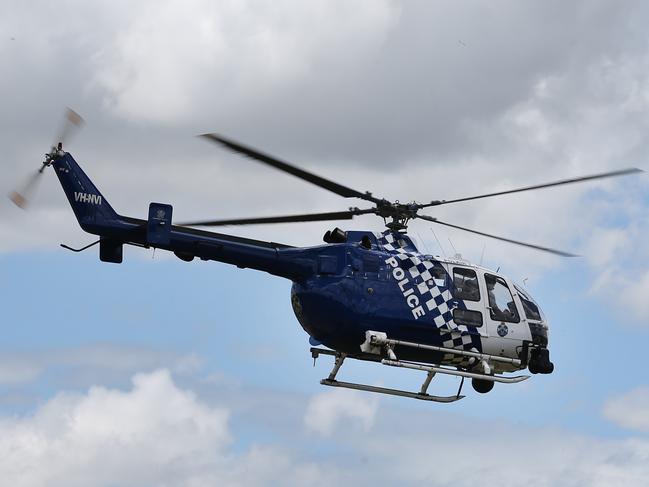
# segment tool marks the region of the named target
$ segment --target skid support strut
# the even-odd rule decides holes
[[[465,397],[461,393],[465,378],[475,379],[484,381],[504,383],[517,383],[525,380],[530,377],[525,375],[507,377],[492,373],[491,362],[502,362],[517,366],[521,365],[520,360],[504,357],[490,355],[472,351],[461,350],[390,339],[383,333],[368,331],[366,335],[366,341],[361,347],[362,352],[358,354],[343,353],[319,348],[311,348],[312,358],[316,359],[321,354],[335,356],[334,366],[326,379],[321,380],[322,385],[352,389],[444,403],[454,402]],[[404,368],[422,371],[427,373],[419,392],[413,392],[364,384],[340,381],[336,378],[346,358],[368,361],[379,362],[387,366]],[[438,365],[417,363],[398,359],[393,348],[398,346],[429,350],[463,356],[479,362],[481,371],[474,369],[470,371]],[[436,374],[442,374],[459,377],[461,381],[456,395],[450,396],[437,396],[428,394],[428,389]]]
[[[426,378],[420,389],[420,394],[426,394],[429,386],[436,373],[437,372],[429,371]]]
[[[454,402],[465,397],[460,395],[448,396],[437,396],[428,394],[427,391],[429,385],[435,375],[432,371],[428,373],[419,393],[364,384],[340,381],[335,379],[346,358],[354,358],[360,360],[366,360],[377,361],[376,359],[353,356],[324,349],[311,348],[313,358],[316,359],[320,354],[331,355],[335,357],[334,365],[328,377],[319,381],[322,385],[379,393],[435,402],[445,403]]]
[[[332,370],[328,377],[329,382],[330,381],[335,381],[335,378],[343,363],[346,357],[346,354],[342,353],[337,355],[336,355],[333,369]]]

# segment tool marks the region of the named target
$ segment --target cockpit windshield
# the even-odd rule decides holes
[[[544,322],[545,320],[543,313],[539,307],[529,294],[521,288],[522,287],[514,283],[514,286],[518,294],[523,306],[524,312],[528,320],[535,321]]]
[[[498,321],[506,321],[516,323],[520,321],[519,313],[516,306],[511,292],[504,279],[501,277],[489,274],[485,274],[485,280],[488,292],[488,297],[491,319]]]

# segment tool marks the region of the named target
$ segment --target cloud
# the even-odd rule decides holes
[[[203,0],[193,0],[188,3],[167,3],[163,7],[152,1],[138,6],[126,28],[117,33],[94,57],[97,68],[95,83],[106,91],[105,100],[108,107],[123,118],[176,124],[195,117],[208,106],[217,114],[236,111],[238,105],[262,103],[267,97],[311,78],[317,66],[328,66],[336,70],[354,67],[352,60],[376,51],[390,26],[392,17],[399,11],[388,1],[319,1],[306,4],[299,2],[214,3]],[[332,54],[344,51],[341,57]]]
[[[649,229],[643,194],[633,188],[624,195],[620,195],[623,204],[600,203],[598,207],[603,208],[604,215],[612,211],[617,213],[615,220],[608,225],[594,225],[594,229],[585,244],[585,253],[595,276],[589,291],[593,295],[609,300],[612,293],[619,298],[612,301],[617,309],[625,311],[624,325],[649,326],[649,302],[646,298],[649,292],[649,266],[646,264],[649,258],[649,250],[640,243],[649,239]]]
[[[37,16],[31,7],[16,5],[0,21],[6,31],[25,31],[16,41],[0,46],[10,68],[0,85],[10,96],[0,117],[7,176],[0,181],[0,192],[8,194],[35,165],[51,139],[64,100],[79,109],[89,122],[71,150],[114,207],[126,215],[144,217],[149,201],[172,202],[177,221],[341,210],[356,204],[190,137],[196,133],[217,130],[349,186],[400,201],[449,199],[632,166],[647,167],[649,90],[645,27],[636,20],[646,17],[647,4],[637,1],[613,6],[606,2],[547,2],[540,6],[512,2],[497,11],[487,5],[468,8],[456,2],[301,2],[218,3],[194,0],[188,5],[105,2],[90,6],[75,2],[66,13],[65,29],[52,20],[66,10],[43,3]],[[649,270],[641,242],[646,241],[646,176],[548,190],[433,208],[427,214],[468,228],[582,254],[589,262],[594,292],[606,296],[612,286],[621,292],[619,302],[640,323],[648,314]],[[54,178],[47,178],[29,216],[10,206],[7,199],[0,201],[0,253],[86,240]],[[439,226],[434,228],[446,248],[449,237],[464,256],[478,262],[486,245],[485,264],[518,279],[536,277],[563,264],[556,258]],[[295,245],[315,245],[329,226],[318,223],[224,228],[224,232]],[[428,223],[412,222],[410,233],[422,235],[426,247],[439,254]],[[344,224],[344,228],[382,230],[381,220],[367,216]]]
[[[363,476],[363,482],[368,485],[378,483],[406,485],[469,486],[479,483],[489,483],[507,486],[532,485],[540,487],[585,485],[594,486],[642,484],[649,473],[649,440],[634,437],[618,440],[607,439],[593,435],[582,435],[561,428],[532,426],[516,421],[504,421],[482,415],[478,418],[439,409],[398,407],[385,404],[376,415],[373,427],[361,433],[341,425],[336,428],[333,443],[344,451],[341,456],[362,460],[357,463],[352,461],[345,473],[351,477]],[[645,404],[635,404],[631,407],[643,408]]]
[[[195,140],[190,135],[214,129],[351,186],[403,201],[459,197],[610,169],[646,161],[648,83],[644,69],[647,57],[644,26],[637,22],[647,7],[640,1],[614,7],[605,2],[547,2],[540,6],[511,2],[496,11],[488,6],[467,7],[455,2],[295,2],[217,3],[193,0],[189,4],[101,2],[91,6],[76,3],[66,12],[65,30],[52,20],[63,10],[43,3],[39,16],[18,4],[1,21],[8,30],[26,31],[22,43],[2,46],[11,68],[0,83],[4,91],[24,95],[10,97],[0,119],[7,161],[34,161],[50,141],[63,99],[76,106],[87,118],[86,132],[76,139],[73,152],[115,207],[132,216],[144,216],[149,200],[172,201],[179,219],[230,217],[295,212],[297,207],[329,212],[355,204]],[[431,214],[470,227],[572,251],[600,220],[593,210],[584,215],[589,185],[438,209]],[[61,192],[54,183],[45,186],[37,203],[47,211],[24,220],[0,202],[0,251],[34,247],[80,235]],[[257,226],[234,231],[247,236],[304,245],[320,241],[323,224]],[[558,265],[554,258],[529,259],[530,252],[487,241],[487,255],[516,269],[531,260],[542,269]],[[483,239],[441,229],[471,257],[481,255]],[[365,217],[346,227],[381,229],[380,221]],[[20,178],[2,178],[0,190],[7,193]],[[428,232],[429,225],[413,224],[413,231]]]
[[[130,375],[136,371],[154,370],[164,365],[176,373],[182,375],[193,374],[202,367],[201,359],[195,354],[184,354],[131,345],[90,344],[77,347],[61,348],[42,351],[25,351],[19,352],[7,350],[2,352],[3,359],[0,365],[0,384],[7,385],[34,382],[50,369],[65,368],[70,376],[75,376],[84,383],[88,380],[94,380],[98,377]]]
[[[529,426],[523,423],[465,416],[431,405],[422,408],[402,406],[399,401],[387,401],[379,410],[373,395],[335,390],[309,397],[263,390],[232,395],[232,391],[217,384],[211,387],[219,405],[211,405],[191,390],[178,388],[166,370],[134,375],[131,387],[124,391],[95,385],[82,394],[60,393],[40,406],[33,414],[0,418],[0,473],[6,483],[23,487],[164,485],[170,487],[209,485],[248,486],[275,485],[327,485],[344,482],[356,485],[395,484],[404,485],[467,486],[485,482],[508,486],[641,485],[649,474],[649,442],[644,438],[607,439],[554,428]],[[625,402],[624,412],[638,415],[647,407],[647,390]],[[255,431],[255,441],[243,440]]]
[[[192,138],[193,134],[216,130],[355,188],[402,201],[460,197],[630,166],[647,167],[649,88],[645,2],[506,2],[498,7],[447,2],[239,2],[137,3],[111,0],[92,2],[9,2],[0,17],[0,29],[16,39],[0,39],[0,52],[5,68],[0,84],[4,97],[0,121],[2,152],[0,191],[3,195],[37,166],[52,140],[64,103],[75,107],[89,123],[69,148],[114,206],[122,213],[143,218],[149,201],[171,202],[179,220],[340,210],[359,202],[347,201]],[[434,407],[421,414],[362,397],[329,395],[279,399],[269,408],[266,395],[254,390],[260,401],[240,419],[244,423],[264,408],[266,421],[254,433],[279,422],[276,439],[262,445],[233,446],[237,427],[223,418],[216,429],[192,442],[184,425],[193,421],[169,411],[166,401],[147,404],[143,385],[124,393],[104,386],[77,396],[64,394],[47,402],[34,415],[3,419],[3,442],[15,463],[0,463],[15,475],[34,465],[34,483],[52,484],[38,465],[63,478],[81,478],[92,461],[66,458],[101,449],[108,465],[123,464],[141,484],[178,485],[232,485],[355,483],[463,485],[485,480],[512,485],[643,484],[649,459],[646,439],[611,440],[559,430],[471,418]],[[429,215],[470,228],[583,253],[589,266],[580,282],[598,281],[593,290],[607,309],[612,291],[625,314],[646,323],[649,284],[646,179],[625,179],[436,208]],[[179,442],[191,442],[188,451],[204,448],[194,464],[147,458],[145,440],[127,459],[104,429],[85,444],[67,423],[81,405],[100,411],[96,393],[128,417],[139,402],[153,411],[148,430],[152,438],[172,438],[164,422],[175,423]],[[78,229],[64,196],[50,173],[28,216],[0,201],[0,251],[7,253],[92,240]],[[460,252],[477,262],[486,242],[486,264],[516,278],[563,266],[557,259],[449,230],[436,229],[444,246],[449,236]],[[89,354],[74,359],[106,385],[106,375],[175,365],[176,356],[133,359],[133,355]],[[328,223],[230,228],[226,232],[297,245],[318,243]],[[3,383],[33,381],[49,366],[72,367],[61,355],[47,360],[10,354],[0,371]],[[208,406],[171,382],[159,379],[157,388],[170,398],[184,397],[197,419],[238,413],[232,405]],[[625,415],[608,403],[610,418],[643,418],[644,392],[625,403]],[[427,224],[416,223],[410,228],[431,248],[437,247]],[[381,222],[366,217],[344,227],[381,230]],[[224,382],[216,372],[207,383],[218,397]],[[109,427],[120,419],[103,413],[91,416]],[[110,362],[111,356],[124,359],[124,369]],[[321,444],[341,454],[325,457]],[[165,409],[172,419],[159,418],[155,409]]]
[[[176,388],[167,372],[159,371],[151,374],[134,376],[132,390],[127,392],[94,387],[84,395],[60,394],[43,405],[33,416],[19,419],[3,419],[2,424],[3,435],[0,441],[0,469],[5,482],[20,486],[63,485],[75,486],[124,485],[157,485],[166,478],[170,485],[189,485],[199,477],[202,466],[214,464],[212,456],[221,454],[231,441],[227,426],[228,412],[221,409],[210,408],[199,402],[192,394]],[[177,481],[179,476],[184,479],[182,484]]]
[[[640,440],[626,441],[610,441],[578,436],[561,431],[530,430],[520,426],[519,434],[528,434],[528,438],[516,438],[514,430],[510,426],[500,425],[500,429],[489,428],[489,436],[466,426],[456,429],[456,436],[450,435],[443,427],[433,430],[423,427],[415,434],[400,435],[396,429],[391,436],[367,438],[373,443],[364,451],[368,457],[373,457],[378,465],[385,464],[384,472],[390,468],[390,479],[399,479],[400,485],[469,486],[479,483],[494,483],[505,486],[532,485],[540,487],[551,486],[597,486],[642,484],[648,473],[649,443]],[[469,445],[475,446],[479,453],[471,454]]]
[[[341,428],[349,427],[366,432],[373,427],[378,405],[377,397],[356,391],[334,389],[334,390],[314,395],[310,400],[304,418],[304,423],[308,429],[328,437]]]
[[[60,394],[43,404],[32,416],[0,419],[0,473],[5,483],[23,487],[81,486],[85,487],[163,485],[169,487],[182,487],[208,485],[247,486],[268,485],[327,485],[324,472],[315,464],[295,461],[291,454],[280,447],[270,448],[263,445],[254,445],[241,454],[234,453],[229,421],[230,414],[227,408],[209,406],[198,399],[192,392],[180,389],[174,384],[167,370],[159,370],[152,373],[134,375],[131,390],[123,391],[95,386],[83,394]],[[336,478],[335,472],[329,478]]]
[[[603,409],[603,413],[605,417],[621,427],[640,432],[649,433],[649,387],[645,386],[641,386],[625,394],[607,401]]]

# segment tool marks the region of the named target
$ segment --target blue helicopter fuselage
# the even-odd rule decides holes
[[[52,164],[81,227],[87,232],[100,236],[100,259],[107,262],[121,263],[123,245],[134,245],[169,250],[187,262],[195,258],[218,261],[266,272],[292,280],[291,300],[296,317],[306,332],[315,340],[339,352],[358,354],[368,331],[384,333],[392,339],[516,358],[525,342],[547,341],[547,324],[536,307],[537,315],[530,317],[527,306],[536,306],[532,300],[503,276],[459,260],[443,259],[420,253],[406,234],[388,231],[381,234],[356,231],[345,232],[341,241],[313,247],[301,248],[204,231],[172,224],[172,206],[151,202],[148,219],[136,219],[117,214],[69,153],[60,151],[54,158]],[[462,366],[462,359],[437,351],[404,348],[398,351],[401,359]],[[510,292],[509,308],[495,316],[490,283],[496,283]],[[501,370],[513,370],[503,365]]]

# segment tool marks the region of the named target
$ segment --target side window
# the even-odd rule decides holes
[[[491,318],[495,321],[504,321],[516,323],[520,321],[519,315],[511,293],[505,281],[500,277],[488,274],[485,274],[485,280],[488,292],[488,296]]]
[[[446,274],[447,276],[446,270],[442,267],[437,265],[430,269],[431,276],[436,286],[441,287],[446,287]]]
[[[474,270],[456,267],[453,271],[453,278],[454,288],[453,293],[455,298],[472,301],[480,301],[480,294],[477,275]]]
[[[524,298],[520,297],[523,305],[525,315],[526,315],[527,319],[535,321],[542,321],[539,309],[535,303]]]
[[[528,320],[537,321],[541,322],[543,319],[540,310],[538,306],[527,293],[526,293],[518,286],[514,283],[515,290],[517,291],[522,304],[525,315]]]
[[[483,323],[482,315],[479,311],[467,310],[463,310],[456,308],[453,311],[453,321],[458,325],[462,325],[476,327],[481,327]]]

